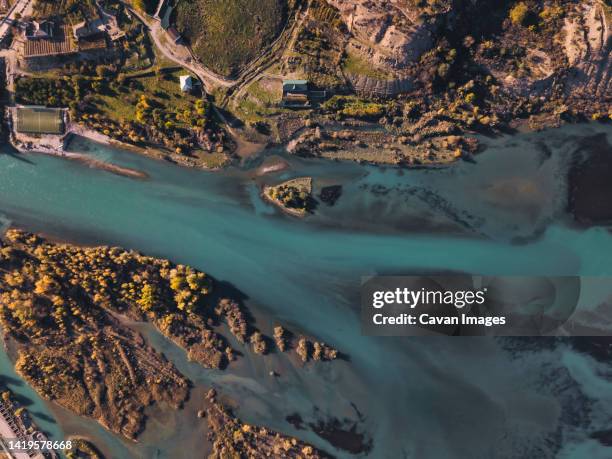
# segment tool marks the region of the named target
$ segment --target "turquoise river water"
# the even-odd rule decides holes
[[[516,343],[488,338],[375,338],[362,335],[358,317],[360,278],[377,273],[404,274],[437,270],[510,275],[612,275],[612,234],[603,227],[577,227],[566,211],[566,173],[571,155],[582,148],[584,138],[597,138],[605,149],[612,143],[610,126],[585,125],[483,140],[488,149],[472,162],[463,162],[450,168],[401,171],[352,164],[290,158],[272,149],[267,155],[284,157],[290,168],[265,177],[256,174],[257,164],[215,173],[185,169],[76,138],[70,148],[106,161],[144,171],[150,179],[138,180],[87,167],[81,163],[47,156],[0,154],[0,212],[7,221],[19,227],[76,242],[118,245],[200,268],[239,291],[256,315],[258,327],[268,332],[276,322],[323,339],[351,357],[348,361],[302,367],[280,354],[258,357],[247,355],[234,367],[222,372],[204,370],[186,360],[185,354],[144,324],[140,330],[199,387],[214,386],[236,402],[240,418],[299,437],[339,457],[353,457],[315,434],[308,424],[334,417],[371,440],[370,458],[610,458],[612,450],[591,435],[609,428],[612,417],[612,367],[576,350],[570,341],[531,345],[519,352]],[[6,355],[0,353],[0,371],[14,391],[29,401],[34,418],[55,439],[74,432],[90,436],[110,457],[194,457],[204,432],[188,406],[184,411],[159,413],[151,409],[149,425],[137,445],[118,439],[90,420],[80,420],[43,401],[15,374]],[[283,215],[259,198],[260,183],[300,175],[313,175],[316,185],[343,184],[343,194],[335,206],[320,205],[316,215],[300,220]],[[300,430],[284,419],[298,412],[306,426]],[[268,377],[271,369],[279,370],[280,378]],[[612,286],[603,286],[604,296],[612,292]]]

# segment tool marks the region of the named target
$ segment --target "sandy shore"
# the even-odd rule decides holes
[[[112,138],[92,129],[87,128],[79,124],[71,123],[67,130],[66,139],[71,134],[80,136],[99,143],[109,145],[112,143]]]
[[[36,153],[59,157],[80,162],[94,168],[107,171],[115,174],[132,178],[147,179],[148,175],[142,171],[105,162],[92,157],[86,154],[75,152],[66,152],[65,148],[69,140],[72,135],[77,135],[102,144],[107,145],[113,144],[113,140],[102,134],[78,125],[72,124],[63,137],[56,136],[51,142],[43,143],[36,143],[29,141],[25,142],[21,139],[17,139],[11,138],[11,144],[20,154]]]
[[[283,171],[289,168],[290,166],[288,162],[282,158],[278,157],[270,157],[265,159],[262,165],[258,167],[255,173],[256,176],[264,176],[264,175]]]
[[[118,175],[132,178],[145,179],[149,178],[148,174],[142,171],[135,169],[124,167],[98,160],[87,155],[78,153],[65,153],[64,157],[81,162],[88,165],[93,168],[107,171]]]
[[[138,170],[120,166],[93,158],[85,154],[60,151],[54,149],[34,147],[30,149],[12,145],[22,154],[34,153],[50,155],[80,162],[93,168],[107,171],[118,175],[132,178],[145,179],[149,177],[145,172]]]

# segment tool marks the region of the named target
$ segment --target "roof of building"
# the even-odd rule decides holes
[[[306,80],[296,80],[290,79],[292,80],[284,80],[283,83],[283,90],[286,91],[303,91],[307,90],[308,85],[308,81]]]
[[[191,76],[189,75],[181,75],[179,78],[180,82],[180,86],[181,90],[186,91],[193,89],[193,80]]]
[[[83,38],[78,40],[77,46],[79,51],[87,51],[102,50],[107,48],[107,43],[105,38],[103,34],[99,34],[89,37]]]
[[[75,51],[72,42],[68,36],[67,30],[70,26],[63,25],[56,30],[53,38],[41,38],[34,40],[26,40],[23,54],[25,58],[40,56],[47,56],[71,53]]]
[[[101,9],[100,10],[100,17],[92,20],[88,20],[77,23],[73,27],[73,33],[76,39],[86,38],[98,34],[107,34],[112,41],[114,41],[125,36],[125,33],[119,28],[117,20],[115,16]]]
[[[30,39],[49,38],[53,36],[54,27],[54,23],[50,21],[33,21],[27,24],[26,29],[26,38]]]
[[[294,93],[291,93],[287,94],[284,100],[288,102],[308,102],[308,96],[305,94]]]

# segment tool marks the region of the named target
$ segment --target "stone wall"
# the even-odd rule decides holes
[[[114,60],[118,55],[118,51],[114,48],[106,48],[77,52],[67,53],[56,55],[49,55],[31,56],[27,57],[23,56],[19,58],[18,63],[21,68],[28,71],[43,71],[85,61],[97,61],[101,63],[108,63]]]
[[[412,79],[407,77],[384,80],[378,79],[363,75],[348,74],[347,77],[355,92],[360,96],[375,97],[393,97],[399,94],[411,91],[414,86]]]

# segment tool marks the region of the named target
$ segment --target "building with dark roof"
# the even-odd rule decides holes
[[[26,24],[25,29],[25,38],[28,40],[49,39],[54,37],[55,24],[51,21],[45,20],[43,21],[32,21]]]
[[[281,106],[291,108],[305,108],[310,107],[308,80],[283,80],[283,91],[281,103]]]
[[[308,80],[295,80],[283,80],[283,95],[290,93],[300,93],[304,94],[308,92]]]

